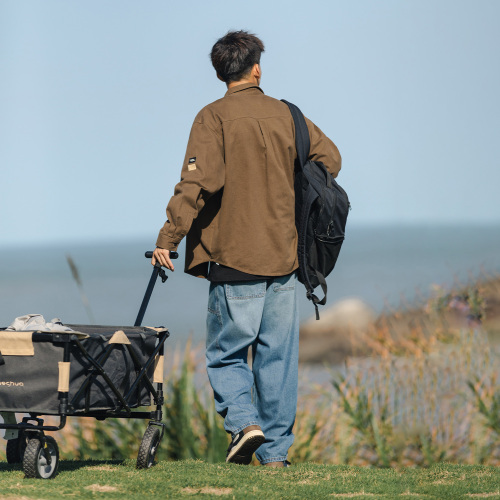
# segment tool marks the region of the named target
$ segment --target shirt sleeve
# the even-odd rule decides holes
[[[191,130],[181,174],[181,179],[175,188],[174,193],[167,206],[167,220],[159,233],[156,246],[168,250],[176,250],[183,237],[187,234],[194,220],[202,209],[209,198],[224,186],[225,174],[222,129],[219,120],[203,109],[195,119]]]
[[[310,139],[310,153],[309,158],[310,160],[322,162],[330,173],[336,178],[341,168],[341,156],[337,147],[313,122],[306,118]]]

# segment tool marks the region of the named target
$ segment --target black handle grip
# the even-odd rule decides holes
[[[170,251],[169,254],[170,258],[173,259],[177,259],[178,257],[178,252],[174,251]],[[148,251],[146,252],[145,253],[145,257],[149,259],[151,259],[153,255],[153,251]]]

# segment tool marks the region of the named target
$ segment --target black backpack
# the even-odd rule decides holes
[[[322,162],[308,160],[310,149],[309,133],[306,122],[299,108],[286,100],[282,100],[290,109],[295,125],[295,136],[297,155],[295,178],[295,219],[298,236],[299,281],[305,285],[307,292],[307,298],[313,302],[316,312],[316,319],[319,319],[318,305],[325,305],[327,296],[327,286],[325,278],[330,274],[336,263],[345,235],[345,227],[350,205],[347,194],[337,183]],[[320,285],[325,296],[321,300],[313,293],[315,288]]]

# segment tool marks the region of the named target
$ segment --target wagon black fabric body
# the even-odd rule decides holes
[[[65,344],[68,340],[70,353],[68,408],[67,415],[79,415],[93,411],[117,411],[123,409],[123,404],[112,389],[113,385],[123,397],[127,395],[138,376],[154,352],[158,339],[158,331],[145,327],[69,325],[73,330],[88,335],[73,335],[69,333],[39,332],[32,332],[33,355],[4,355],[4,364],[0,366],[0,411],[25,412],[47,415],[56,415],[60,413],[60,402],[58,390],[60,373],[59,363],[63,362]],[[151,393],[144,376],[128,399],[127,404],[129,408],[151,405]],[[113,384],[108,383],[103,375],[98,372],[89,357],[100,364]],[[155,364],[154,359],[144,374],[151,381]],[[137,359],[134,361],[131,349],[135,352]]]

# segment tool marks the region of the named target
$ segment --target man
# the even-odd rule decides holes
[[[292,428],[295,420],[297,397],[299,324],[296,301],[297,235],[295,225],[294,168],[296,156],[293,120],[286,104],[265,95],[259,87],[261,76],[260,57],[265,47],[260,39],[244,30],[228,33],[216,42],[211,51],[211,60],[219,79],[226,83],[228,89],[224,97],[203,108],[194,119],[179,183],[167,207],[168,220],[160,232],[152,261],[174,270],[168,251],[176,250],[183,237],[187,235],[185,272],[211,281],[208,304],[206,361],[209,379],[214,392],[216,408],[232,438],[226,461],[249,465],[254,451],[261,464],[279,467],[287,465],[287,453],[293,442]],[[307,120],[311,143],[310,156],[313,160],[322,161],[334,176],[340,170],[341,158],[335,145],[311,122]],[[252,369],[246,362],[250,346],[252,351]]]

